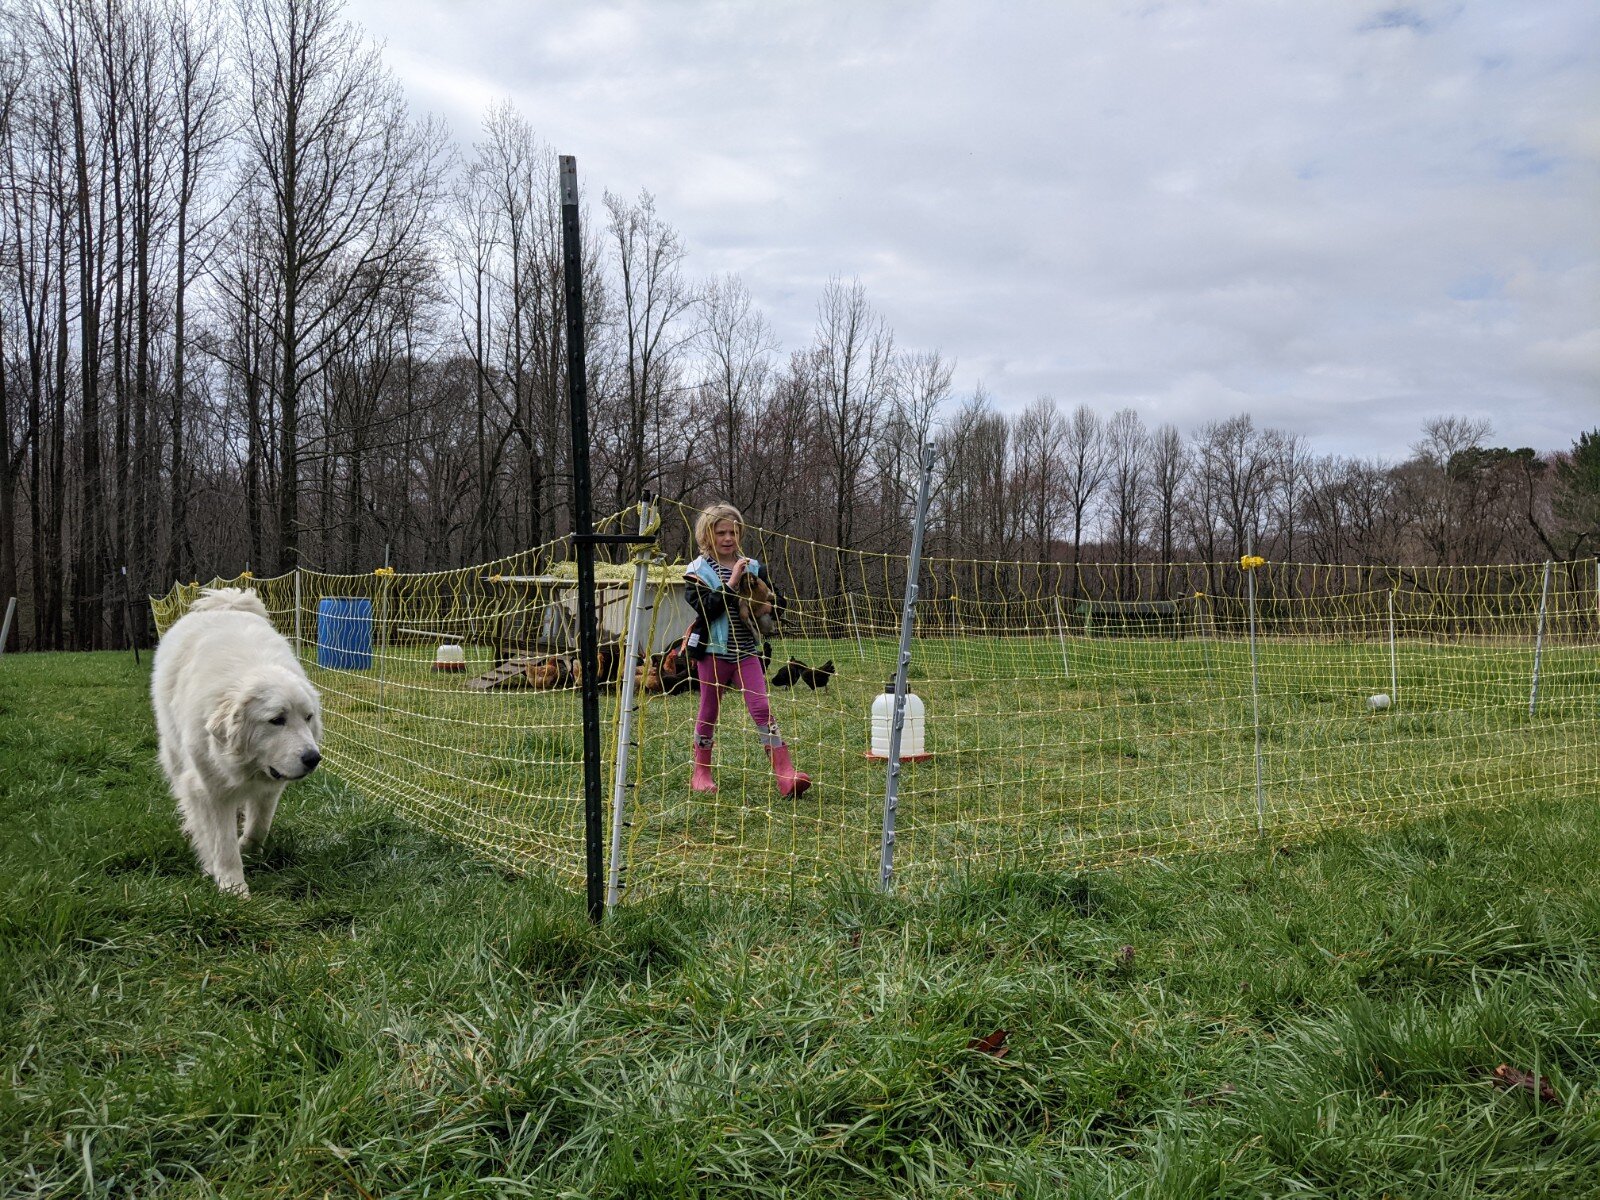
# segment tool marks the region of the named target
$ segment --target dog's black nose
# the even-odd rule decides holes
[[[313,749],[302,754],[301,759],[307,773],[315,769],[320,762],[322,757],[319,751]]]

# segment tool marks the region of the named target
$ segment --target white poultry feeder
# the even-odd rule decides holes
[[[460,644],[446,643],[438,645],[432,670],[442,672],[463,672],[466,667],[464,649]]]

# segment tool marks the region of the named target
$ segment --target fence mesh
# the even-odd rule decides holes
[[[425,826],[515,870],[541,870],[577,887],[583,885],[582,734],[576,666],[577,587],[569,537],[500,560],[454,571],[410,575],[380,570],[357,576],[303,570],[272,578],[215,579],[208,586],[252,587],[262,596],[277,629],[296,645],[324,706],[324,767]],[[602,635],[615,642],[626,617],[633,575],[625,564],[596,564]],[[199,584],[180,585],[153,604],[158,632],[163,632],[199,596]],[[614,734],[604,753],[614,759],[615,696],[611,688],[602,697],[602,728]],[[618,532],[637,515],[631,509],[596,523],[599,532]],[[605,656],[613,673],[619,665],[613,652]]]
[[[1345,825],[1390,822],[1455,804],[1505,805],[1535,796],[1600,790],[1600,563],[1433,568],[1283,564],[1035,564],[934,558],[924,561],[908,682],[926,714],[906,731],[894,855],[896,879],[922,882],[962,867],[1015,863],[1071,869]],[[796,799],[780,794],[756,729],[737,695],[725,696],[714,743],[715,794],[689,788],[697,694],[661,660],[690,620],[681,579],[696,511],[668,504],[639,591],[625,559],[597,566],[605,778],[624,782],[619,871],[625,897],[688,886],[780,893],[844,875],[877,876],[884,807],[885,688],[893,679],[907,561],[747,529],[742,549],[765,564],[787,601],[767,670],[773,717],[813,786]],[[256,588],[325,697],[327,768],[417,821],[511,867],[583,884],[582,742],[576,672],[577,585],[567,539],[492,563],[447,573],[339,576],[303,571],[272,579],[212,581]],[[622,639],[633,621],[640,645],[630,730],[621,741]],[[199,588],[187,584],[152,602],[161,631],[185,611]],[[632,509],[600,523],[609,532],[632,532],[640,516]]]

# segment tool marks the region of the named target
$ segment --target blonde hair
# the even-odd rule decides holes
[[[705,508],[695,523],[694,532],[695,541],[702,554],[715,558],[715,548],[713,544],[713,535],[716,525],[725,520],[729,520],[735,523],[741,536],[745,525],[742,515],[737,508],[727,503],[716,503]]]

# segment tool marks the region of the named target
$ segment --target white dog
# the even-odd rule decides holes
[[[154,660],[152,690],[162,764],[201,867],[225,890],[248,896],[241,854],[262,844],[268,832],[286,782],[308,776],[320,762],[321,703],[288,642],[274,629],[256,592],[229,588],[207,590],[161,639]]]

